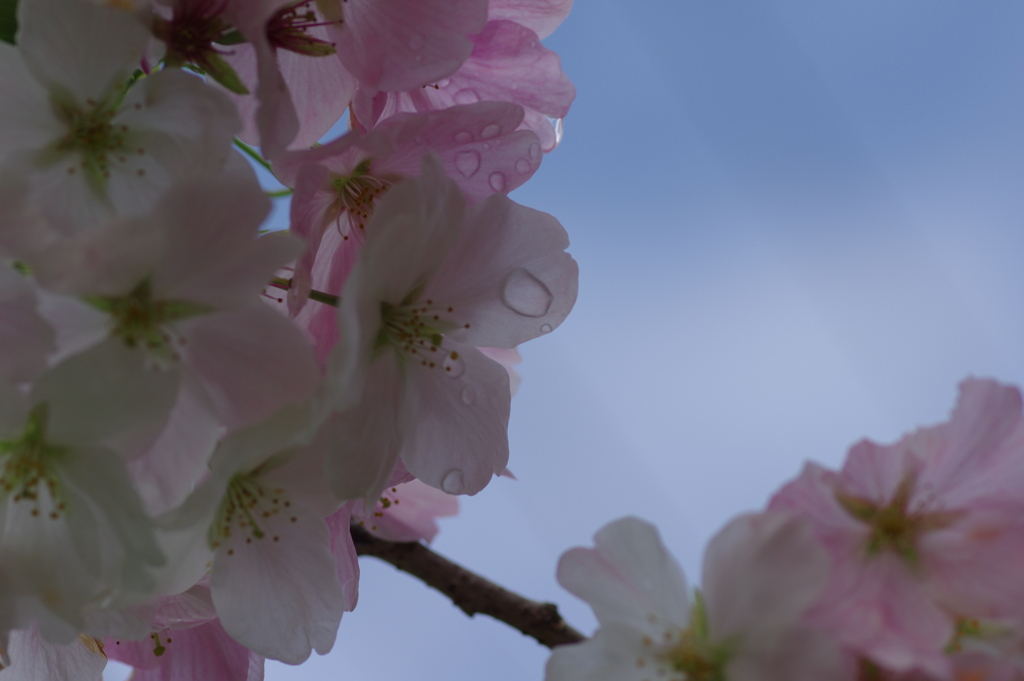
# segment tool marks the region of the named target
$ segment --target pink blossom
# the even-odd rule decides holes
[[[340,117],[347,106],[358,81],[381,91],[417,88],[453,73],[473,50],[469,37],[479,32],[485,21],[487,0],[332,0],[324,2],[277,3],[276,12],[262,18],[253,15],[240,29],[251,41],[251,46],[240,46],[229,59],[242,79],[256,94],[256,101],[236,98],[244,122],[243,141],[262,146],[266,157],[274,158],[287,147],[304,148],[319,140]],[[326,48],[309,51],[307,41],[296,45],[284,39],[301,35],[338,54],[326,57]]]
[[[429,112],[482,101],[501,101],[514,103],[524,107],[525,116],[522,126],[535,132],[540,139],[544,150],[549,151],[557,145],[556,134],[548,118],[559,119],[565,117],[575,96],[575,89],[562,70],[559,57],[541,44],[535,32],[515,22],[502,19],[489,21],[481,33],[473,37],[473,52],[454,75],[435,81],[430,87],[419,87],[398,92],[380,92],[364,85],[359,86],[351,103],[356,122],[364,129],[371,129],[393,115],[403,112]]]
[[[542,158],[537,137],[526,131],[517,131],[524,112],[517,106],[495,102],[455,108],[430,114],[396,116],[368,134],[351,133],[330,144],[304,152],[289,152],[275,161],[274,170],[281,182],[295,188],[291,206],[291,230],[306,239],[310,247],[297,263],[288,305],[294,314],[300,309],[310,288],[337,295],[355,259],[355,250],[364,237],[363,230],[380,197],[398,180],[417,175],[425,153],[436,153],[447,175],[452,177],[472,203],[497,192],[508,193],[532,177]],[[322,321],[307,318],[306,322],[321,346],[319,330],[326,326]],[[320,251],[326,231],[332,227],[340,233],[326,242],[333,248]],[[320,317],[334,317],[329,310],[316,310]],[[315,265],[318,274],[315,282],[312,278]],[[329,348],[334,339],[324,339]]]
[[[216,616],[207,584],[199,584],[183,593],[158,599],[158,605],[150,620],[155,631],[142,640],[130,640],[107,637],[104,642],[108,657],[134,667],[133,681],[261,681],[263,677],[264,658],[250,651],[230,637],[224,630]]]
[[[339,314],[342,336],[331,357],[330,379],[336,388],[341,434],[327,458],[328,475],[335,491],[342,499],[376,498],[386,484],[399,457],[413,476],[450,494],[474,494],[505,469],[508,454],[507,427],[510,399],[507,373],[474,346],[511,347],[554,329],[566,316],[576,300],[577,264],[565,251],[569,242],[562,226],[550,216],[520,206],[498,193],[469,208],[455,183],[446,178],[435,156],[425,156],[420,176],[397,183],[380,202],[367,228],[367,240],[343,292]]]
[[[363,499],[356,502],[353,514],[360,524],[373,534],[389,541],[402,542],[424,541],[431,542],[438,532],[437,518],[456,515],[459,510],[458,498],[431,487],[418,480],[413,479],[405,482],[394,483],[379,497],[371,510],[367,510]]]
[[[954,634],[954,615],[970,617],[1012,615],[1020,612],[1024,586],[1015,567],[1024,559],[1024,515],[1019,496],[1024,429],[1019,391],[990,381],[970,379],[961,384],[960,400],[948,422],[912,433],[890,447],[863,441],[854,446],[839,474],[809,463],[800,477],[779,491],[769,506],[797,511],[814,521],[817,534],[832,556],[834,565],[830,584],[811,616],[814,622],[839,636],[844,643],[895,673],[917,669],[943,678],[952,672],[943,650]]]

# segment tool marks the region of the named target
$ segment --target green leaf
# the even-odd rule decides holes
[[[15,44],[15,36],[18,28],[17,17],[17,6],[18,0],[0,0],[0,40],[11,44]]]

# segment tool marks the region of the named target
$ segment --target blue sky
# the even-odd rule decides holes
[[[759,507],[809,459],[837,466],[851,444],[864,436],[883,442],[948,416],[959,381],[970,374],[1024,383],[1024,25],[1024,6],[1018,2],[685,0],[579,0],[565,24],[547,40],[579,90],[561,145],[513,199],[556,215],[568,229],[581,272],[578,307],[560,329],[523,347],[522,388],[513,402],[510,466],[519,480],[497,480],[444,524],[434,548],[460,563],[532,598],[556,601],[571,624],[589,633],[595,624],[589,610],[553,580],[558,556],[615,518],[634,513],[656,524],[694,582],[707,539],[734,514]],[[298,668],[268,664],[267,680],[541,680],[547,651],[506,626],[481,617],[469,621],[444,598],[388,566],[364,558],[359,609],[344,618],[334,652]]]

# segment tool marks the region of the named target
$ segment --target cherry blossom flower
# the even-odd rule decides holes
[[[379,498],[399,457],[413,476],[450,494],[475,494],[506,467],[508,454],[507,431],[510,397],[507,372],[473,346],[511,347],[549,331],[562,322],[576,300],[577,264],[564,250],[569,242],[562,226],[550,216],[518,205],[498,193],[466,210],[463,194],[443,173],[437,158],[428,154],[418,178],[404,180],[390,189],[368,222],[366,243],[343,291],[339,317],[342,336],[331,357],[331,380],[336,388],[342,435],[327,456],[328,477],[340,499]]]
[[[154,584],[149,571],[165,561],[153,534],[152,524],[143,511],[121,458],[101,444],[106,435],[118,432],[135,419],[147,420],[149,412],[158,412],[161,405],[150,403],[131,377],[101,364],[95,381],[81,381],[81,367],[69,359],[41,375],[28,394],[0,381],[0,574],[0,628],[25,628],[35,625],[47,640],[67,645],[84,626],[87,610],[130,603],[147,596]]]
[[[225,427],[235,428],[259,421],[285,404],[308,397],[318,380],[318,370],[300,331],[259,302],[258,295],[272,272],[301,252],[301,244],[287,233],[275,233],[256,238],[257,230],[270,205],[251,177],[202,176],[176,184],[146,217],[118,221],[63,242],[42,254],[32,265],[38,280],[54,291],[80,297],[103,314],[100,318],[108,330],[106,338],[87,352],[103,352],[101,345],[119,345],[145,356],[147,364],[180,377],[187,372],[202,389],[202,397]]]
[[[211,463],[211,475],[180,508],[161,520],[165,545],[178,560],[161,576],[161,587],[169,592],[200,577],[209,567],[212,601],[223,629],[236,641],[256,653],[292,664],[302,663],[314,649],[323,655],[332,648],[343,611],[351,609],[339,572],[325,519],[342,505],[327,488],[323,474],[323,454],[330,441],[319,427],[323,419],[323,401],[315,400],[284,409],[256,426],[235,432],[223,441]]]
[[[556,648],[547,664],[546,681],[643,681],[648,679],[746,681],[811,681],[852,678],[839,649],[831,641],[800,625],[801,614],[812,604],[828,578],[828,558],[814,540],[809,523],[788,513],[743,515],[729,523],[709,544],[704,561],[704,590],[690,597],[682,570],[665,549],[654,527],[636,518],[625,518],[607,525],[595,535],[595,549],[576,548],[563,555],[558,567],[558,582],[591,605],[600,625],[592,640]]]
[[[516,131],[524,115],[521,107],[495,102],[455,108],[433,114],[396,116],[368,134],[351,133],[331,143],[311,150],[286,153],[274,162],[274,172],[283,183],[296,189],[291,206],[291,230],[306,239],[309,247],[296,265],[289,296],[289,307],[294,315],[304,304],[310,287],[337,295],[355,259],[355,251],[363,240],[365,226],[377,202],[397,180],[417,175],[425,153],[436,153],[449,177],[453,178],[472,203],[496,192],[506,193],[522,185],[536,171],[542,156],[537,138],[528,131]],[[329,327],[320,320],[306,320],[322,355],[325,345],[333,345],[333,333],[322,341],[320,331]],[[332,227],[339,232],[321,253],[325,232]],[[311,276],[318,259],[322,260],[315,282]],[[318,309],[319,316],[334,315],[329,310]]]
[[[961,384],[960,398],[949,422],[912,433],[893,445],[883,446],[864,440],[853,447],[840,473],[812,464],[775,496],[769,507],[795,511],[809,518],[835,563],[829,586],[810,617],[817,624],[883,668],[897,673],[917,670],[938,677],[948,677],[952,669],[944,650],[954,635],[956,617],[992,617],[1020,615],[1024,586],[1015,567],[1024,559],[1024,514],[1019,492],[1024,449],[1024,422],[1019,391],[990,381],[970,379]]]
[[[36,0],[19,4],[18,48],[0,44],[0,86],[5,94],[0,104],[0,162],[29,176],[34,203],[65,233],[71,233],[118,215],[137,215],[149,209],[174,179],[222,167],[228,157],[232,136],[240,124],[231,103],[196,77],[171,69],[143,78],[126,92],[126,84],[146,45],[146,31],[130,13],[78,0]]]

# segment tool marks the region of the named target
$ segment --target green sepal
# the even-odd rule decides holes
[[[15,44],[15,37],[18,29],[17,14],[17,10],[18,0],[0,0],[0,40],[11,44]]]
[[[237,30],[232,30],[215,39],[214,42],[221,45],[234,45],[243,44],[249,42],[246,37]]]
[[[236,94],[245,95],[251,93],[248,89],[242,82],[238,75],[228,62],[215,52],[212,51],[204,58],[202,66],[206,74],[228,90]]]

